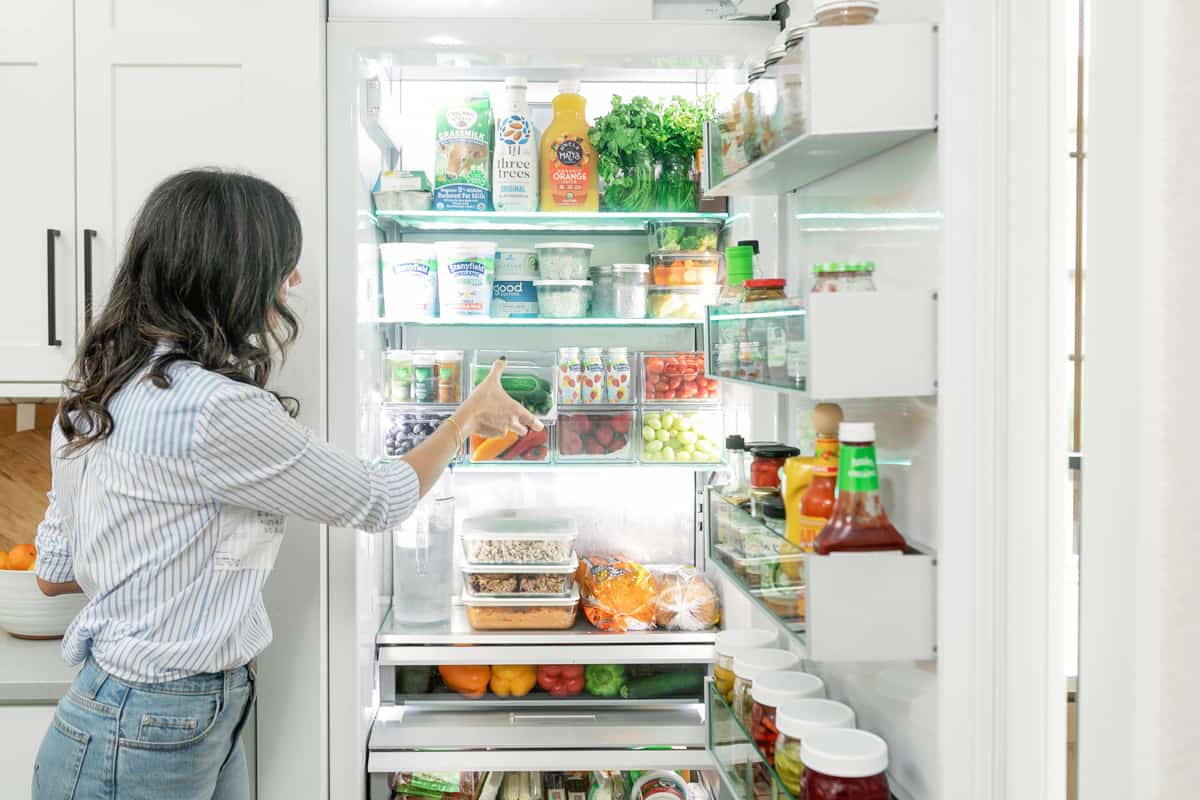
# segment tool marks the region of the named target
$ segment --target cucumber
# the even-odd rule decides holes
[[[702,673],[692,671],[667,673],[631,680],[621,690],[621,697],[628,699],[653,699],[665,697],[696,695],[702,694],[704,677]]]

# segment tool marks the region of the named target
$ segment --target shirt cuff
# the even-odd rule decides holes
[[[73,560],[68,553],[49,551],[39,551],[37,555],[35,572],[38,577],[45,581],[53,583],[63,583],[74,581]]]

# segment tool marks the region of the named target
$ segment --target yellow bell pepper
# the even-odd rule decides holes
[[[505,697],[522,697],[529,693],[536,684],[536,667],[531,665],[497,665],[492,667],[490,689],[495,695]]]
[[[452,665],[444,665],[437,668],[445,684],[451,689],[465,696],[473,698],[481,698],[487,691],[488,683],[492,673],[488,666]]]

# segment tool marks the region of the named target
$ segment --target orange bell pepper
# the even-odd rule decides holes
[[[486,693],[491,676],[491,668],[487,666],[459,665],[444,665],[438,667],[439,673],[447,686],[462,695],[475,699],[483,697]]]

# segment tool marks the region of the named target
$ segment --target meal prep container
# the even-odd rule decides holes
[[[503,510],[469,518],[462,523],[462,537],[465,559],[469,564],[538,565],[575,565],[574,547],[577,536],[576,524],[571,518],[518,510]]]
[[[710,286],[652,286],[648,288],[649,316],[658,319],[684,319],[703,320],[706,306],[716,304],[719,290],[718,285]]]
[[[580,318],[587,317],[592,293],[593,282],[588,280],[557,280],[547,279],[532,282],[537,292],[539,315],[544,318]]]
[[[681,352],[644,352],[641,357],[641,375],[642,397],[644,402],[692,404],[702,402],[713,402],[719,400],[720,382],[716,379],[705,376],[705,353],[701,351],[685,351]]]
[[[679,253],[657,253],[650,256],[653,284],[657,286],[711,286],[717,283],[723,257],[720,253],[704,253],[683,252]]]
[[[557,423],[557,460],[576,462],[632,462],[634,458],[634,441],[638,428],[636,412],[631,409],[615,411],[573,411],[560,413]]]
[[[476,597],[464,592],[462,602],[465,607],[468,621],[472,628],[478,630],[563,630],[571,628],[575,623],[579,602],[578,587],[573,587],[570,596],[559,598],[527,598],[521,597],[499,598]]]
[[[535,244],[540,277],[545,280],[587,280],[593,244],[577,242],[547,242]]]
[[[576,563],[562,565],[531,566],[491,565],[463,565],[462,570],[465,595],[474,598],[539,597],[570,597],[575,581]],[[572,562],[577,561],[577,557],[572,553]]]
[[[725,223],[721,220],[696,220],[688,221],[655,220],[647,222],[648,243],[650,252],[678,252],[685,251],[713,253],[718,252],[720,235]]]

